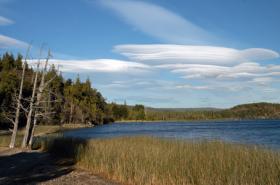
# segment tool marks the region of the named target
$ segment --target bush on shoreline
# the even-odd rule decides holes
[[[122,138],[104,139],[98,139],[81,142],[81,139],[65,138],[59,138],[46,145],[46,150],[56,155],[66,154],[64,157],[73,157],[77,163],[78,167],[89,170],[97,174],[101,174],[107,178],[121,182],[125,184],[135,184],[146,185],[157,184],[170,185],[174,184],[199,185],[207,185],[211,184],[220,185],[244,185],[263,184],[272,185],[280,183],[280,155],[278,152],[260,148],[226,143],[217,141],[213,142],[203,141],[184,141],[170,140],[148,137],[120,137]],[[67,155],[64,150],[60,149],[65,147],[69,149],[71,155]]]

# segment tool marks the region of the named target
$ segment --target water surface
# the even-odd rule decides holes
[[[185,139],[196,139],[217,140],[221,140],[229,142],[248,144],[261,145],[266,147],[280,149],[280,120],[257,120],[255,121],[219,121],[207,122],[203,121],[199,122],[162,122],[144,123],[140,122],[126,123],[116,123],[108,125],[98,126],[91,128],[87,128],[65,132],[65,136],[71,136],[84,138],[88,139],[93,138],[103,138],[123,136],[134,136],[145,135],[168,138]]]

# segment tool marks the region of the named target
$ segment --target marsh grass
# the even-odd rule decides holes
[[[125,184],[150,185],[154,184],[171,185],[255,185],[273,185],[280,184],[280,155],[278,152],[254,147],[226,143],[217,141],[213,142],[201,141],[184,141],[170,140],[148,137],[124,137],[120,138],[91,140],[86,142],[80,139],[64,138],[60,138],[47,144],[45,149],[56,155],[61,154],[73,157],[77,163],[78,167],[89,170],[97,174],[101,174],[107,178],[121,182]],[[65,154],[68,149],[71,155]]]

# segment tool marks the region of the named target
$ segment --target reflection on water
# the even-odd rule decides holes
[[[110,125],[106,125],[70,131],[65,132],[65,136],[70,136],[86,138],[101,138],[108,137],[129,136],[146,135],[169,138],[186,139],[204,139],[211,140],[215,139],[239,143],[263,145],[269,147],[280,149],[280,120],[257,120],[255,121],[226,121],[204,122],[163,122],[143,123],[139,122],[135,123],[115,123]]]

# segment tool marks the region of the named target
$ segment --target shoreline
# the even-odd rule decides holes
[[[53,134],[70,130],[72,130],[84,128],[91,128],[92,126],[81,124],[64,124],[62,125],[38,125],[35,129],[35,131],[34,138],[38,137],[47,136],[50,134]],[[0,154],[4,150],[6,151],[10,149],[9,146],[8,148],[10,142],[11,132],[8,130],[1,130],[0,139]],[[21,142],[24,132],[24,128],[18,130],[16,141],[16,145],[14,149],[21,149],[20,146]]]
[[[85,128],[90,128],[94,127],[94,126],[79,124],[62,124],[64,125],[60,126],[59,127],[57,130],[49,132],[39,133],[34,135],[34,137],[38,137],[43,136],[50,134],[52,134],[66,131],[71,130],[73,130]],[[50,125],[42,125],[40,126],[44,126],[48,127]],[[56,126],[58,125],[53,125]]]
[[[216,122],[233,121],[265,121],[276,120],[280,120],[280,118],[276,119],[263,119],[259,118],[253,119],[232,119],[228,118],[230,119],[209,119],[193,120],[118,120],[112,123],[115,123],[147,123],[151,123],[164,122],[164,123],[171,122],[169,123],[176,122]]]

